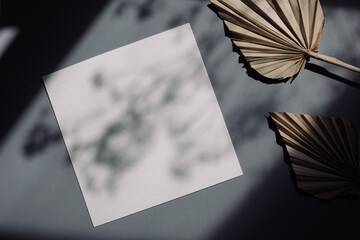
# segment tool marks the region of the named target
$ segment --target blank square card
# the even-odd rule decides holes
[[[53,73],[44,77],[45,86],[60,128],[93,224],[97,226],[108,222],[149,208],[197,191],[241,175],[241,169],[194,37],[190,25],[186,24],[134,43],[102,54]]]

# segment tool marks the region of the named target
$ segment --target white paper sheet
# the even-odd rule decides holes
[[[181,26],[100,55],[61,70],[44,77],[45,86],[59,125],[92,221],[95,226],[141,211],[233,178],[243,175],[224,121],[189,23]]]

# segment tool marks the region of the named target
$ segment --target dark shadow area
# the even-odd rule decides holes
[[[42,76],[51,72],[57,70],[58,65],[99,12],[106,5],[107,1],[60,1],[56,2],[42,1],[6,1],[1,1],[0,26],[14,26],[19,28],[19,35],[13,42],[0,60],[0,87],[1,91],[0,98],[0,106],[2,111],[0,143],[2,143],[3,139],[39,90],[42,89]]]
[[[52,234],[45,234],[41,233],[41,234],[34,232],[24,233],[26,232],[18,231],[17,233],[13,232],[5,231],[7,232],[0,232],[0,239],[13,240],[117,240],[128,239],[130,238],[109,237],[90,237],[72,236],[65,234],[60,234],[56,235]],[[138,238],[135,238],[137,239],[132,238],[129,239],[138,240],[142,240]]]
[[[337,81],[341,82],[357,89],[360,89],[360,83],[354,82],[344,78],[340,76],[330,72],[326,69],[325,68],[312,63],[310,63],[308,62],[304,68],[311,71],[322,75]]]
[[[243,206],[236,210],[233,215],[212,238],[213,239],[277,239],[352,239],[356,234],[358,223],[356,220],[360,212],[360,208],[358,205],[359,198],[347,198],[337,199],[333,201],[322,201],[306,196],[285,190],[289,190],[289,180],[284,178],[288,171],[288,167],[284,164],[279,164],[266,176],[264,176],[264,180],[260,186],[249,193],[248,199]]]
[[[143,21],[150,17],[153,13],[154,9],[157,7],[156,4],[156,3],[160,3],[153,0],[145,0],[147,1],[143,1],[138,7],[138,15],[137,15],[139,20]]]
[[[50,129],[46,127],[47,126],[40,123],[34,126],[29,134],[29,138],[26,142],[24,146],[24,151],[25,155],[30,156],[42,151],[43,150],[49,145],[50,145],[54,142],[56,142],[61,139],[61,135],[59,131],[54,132],[50,132]]]
[[[323,6],[336,7],[353,8],[360,8],[360,1],[354,0],[344,0],[340,1],[334,0],[321,0],[321,2]]]
[[[131,1],[120,1],[118,5],[115,9],[114,13],[116,14],[114,15],[122,15],[129,6],[135,2]]]
[[[77,237],[63,236],[55,236],[53,235],[51,236],[43,234],[39,235],[41,234],[28,233],[26,234],[22,233],[6,232],[2,232],[1,234],[0,232],[0,237],[1,239],[14,240],[60,240],[64,239],[73,240],[83,240],[84,238]]]
[[[166,1],[160,0],[146,0],[140,1],[138,0],[128,1],[124,0],[126,1],[119,1],[118,5],[115,10],[115,15],[118,16],[130,11],[134,11],[136,16],[137,21],[142,22],[147,20],[160,11],[165,7]]]
[[[243,144],[243,139],[254,139],[258,136],[259,132],[259,125],[263,124],[261,117],[255,117],[261,112],[265,112],[269,109],[273,109],[276,104],[274,100],[269,100],[269,101],[254,105],[246,110],[240,108],[239,112],[235,112],[229,117],[224,119],[229,130],[230,135],[234,146],[239,146]]]
[[[351,239],[356,233],[358,224],[356,220],[360,212],[359,197],[343,197],[330,200],[322,200],[311,197],[296,187],[295,175],[290,165],[289,155],[286,150],[283,140],[279,133],[273,120],[269,117],[267,117],[269,128],[274,131],[277,144],[281,146],[283,150],[283,159],[288,164],[282,164],[276,165],[272,171],[266,176],[261,184],[249,194],[249,198],[233,215],[216,234],[212,239],[265,239],[270,237],[272,239]],[[293,192],[285,191],[285,189],[289,190],[289,181],[283,177],[289,174],[292,184],[297,190]]]
[[[278,156],[279,164],[275,165],[272,171],[262,177],[263,181],[248,194],[247,200],[235,209],[233,214],[221,227],[211,239],[266,239],[270,237],[272,239],[351,239],[357,234],[358,222],[353,219],[357,219],[360,213],[359,197],[340,197],[330,200],[322,200],[314,198],[306,194],[296,186],[295,175],[290,165],[289,156],[287,152],[283,141],[277,129],[273,120],[267,118],[269,128],[273,130],[275,134],[275,140],[282,148],[283,156]],[[360,113],[357,111],[353,112],[350,107],[358,97],[357,89],[347,88],[345,92],[331,102],[323,115],[326,116],[342,116],[348,120],[358,124],[360,119]],[[286,164],[282,164],[284,160]]]
[[[38,121],[33,125],[26,137],[23,146],[23,152],[27,160],[32,160],[32,157],[38,154],[43,152],[47,147],[61,140],[62,138],[60,130],[51,126],[46,120],[49,120],[49,117],[52,117],[53,112],[49,111],[47,108],[43,108],[40,113],[38,117]]]

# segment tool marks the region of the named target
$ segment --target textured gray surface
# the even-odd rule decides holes
[[[306,69],[292,82],[268,85],[253,79],[247,75],[242,63],[238,63],[238,54],[233,52],[230,40],[225,36],[222,22],[208,7],[208,1],[109,1],[98,13],[82,34],[52,69],[46,63],[48,59],[41,59],[34,69],[20,82],[37,81],[44,75],[53,71],[188,22],[192,28],[244,173],[241,177],[145,211],[98,227],[93,228],[55,118],[43,86],[35,90],[33,96],[4,138],[0,147],[0,234],[27,237],[37,236],[49,239],[61,236],[78,239],[220,239],[228,237],[247,239],[280,238],[304,238],[312,236],[343,236],[357,232],[356,220],[360,214],[359,198],[344,198],[323,202],[304,195],[297,190],[292,180],[288,165],[284,162],[281,147],[276,144],[274,132],[268,128],[266,117],[269,111],[283,111],[330,116],[342,116],[354,123],[359,128],[359,89],[334,79]],[[360,9],[357,1],[326,1],[322,1],[326,22],[320,47],[320,53],[335,57],[360,67]],[[350,81],[360,83],[359,74],[311,59],[312,64],[324,67],[329,71]],[[37,49],[40,56],[52,57],[51,50],[56,53],[66,41],[59,38],[57,45]],[[47,34],[46,29],[39,29],[39,36],[46,44]],[[37,39],[28,33],[27,38]],[[6,80],[12,81],[9,72]],[[14,43],[26,44],[25,40]],[[20,66],[26,70],[28,66]]]

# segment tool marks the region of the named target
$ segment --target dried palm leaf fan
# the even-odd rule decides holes
[[[308,193],[316,197],[323,199],[329,199],[337,196],[360,195],[360,139],[357,137],[355,127],[349,122],[341,118],[322,118],[318,116],[314,116],[281,112],[276,112],[269,114],[276,124],[280,134],[284,141],[287,150],[290,156],[291,164],[295,174],[298,187]]]
[[[360,68],[351,65],[343,62],[335,58],[326,56],[318,53],[321,34],[324,26],[325,21],[322,9],[319,0],[210,0],[216,7],[220,17],[223,19],[230,32],[230,36],[234,44],[239,47],[246,60],[249,62],[250,66],[265,77],[273,79],[283,79],[291,77],[303,70],[307,59],[311,57],[341,66],[360,73]]]

